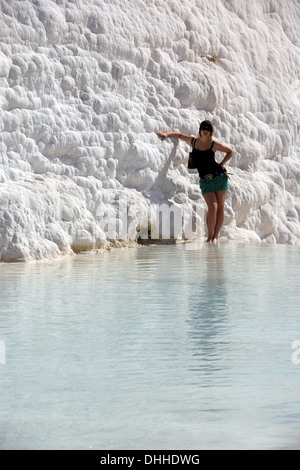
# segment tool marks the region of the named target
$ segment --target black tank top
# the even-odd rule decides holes
[[[201,179],[207,174],[211,174],[215,175],[224,172],[220,164],[216,162],[215,157],[215,153],[212,149],[214,144],[214,141],[209,149],[205,150],[199,150],[194,148],[196,140],[196,138],[193,143],[193,148],[192,152],[193,160],[196,166],[198,171]]]

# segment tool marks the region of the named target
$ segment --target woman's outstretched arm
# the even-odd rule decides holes
[[[175,131],[171,132],[165,133],[158,132],[155,134],[163,140],[170,137],[171,138],[181,139],[182,140],[190,144],[191,144],[193,137],[193,136],[186,135]]]

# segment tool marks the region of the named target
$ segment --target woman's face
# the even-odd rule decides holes
[[[212,129],[208,125],[204,125],[200,127],[200,136],[206,137],[210,137],[212,133]]]

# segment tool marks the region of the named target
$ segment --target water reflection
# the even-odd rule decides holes
[[[211,374],[216,371],[221,371],[223,367],[223,362],[222,358],[229,345],[228,337],[226,336],[228,315],[228,293],[227,284],[229,280],[226,274],[223,252],[218,246],[209,245],[206,249],[202,250],[202,256],[199,276],[195,280],[193,287],[193,291],[189,298],[189,303],[188,308],[189,316],[186,322],[188,326],[188,334],[190,341],[190,346],[194,360],[190,368],[191,370],[204,372]]]

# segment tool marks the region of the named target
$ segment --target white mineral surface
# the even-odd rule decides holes
[[[154,132],[175,130],[196,135],[202,119],[211,119],[216,129],[215,138],[231,146],[236,152],[228,167],[231,187],[227,197],[223,237],[238,240],[298,244],[300,240],[300,76],[300,0],[149,0],[0,0],[0,261],[8,261],[53,258],[69,253],[106,247],[113,240],[130,241],[143,226],[145,215],[153,205],[165,204],[191,208],[195,211],[205,207],[198,184],[198,176],[187,171],[188,144],[170,139],[162,142]],[[126,209],[126,222],[120,201]]]

